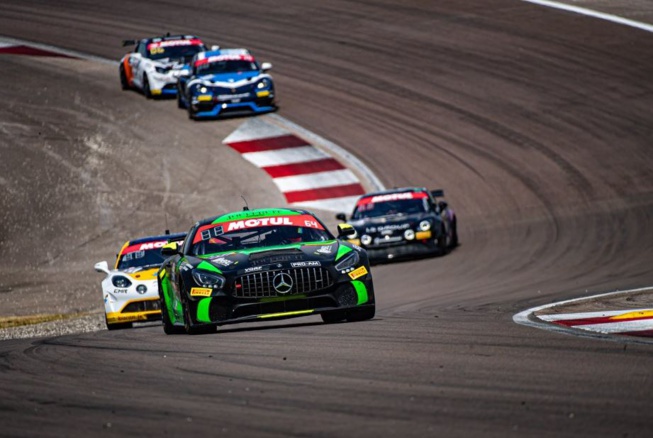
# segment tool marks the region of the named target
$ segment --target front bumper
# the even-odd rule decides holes
[[[156,321],[161,319],[161,310],[159,297],[154,299],[130,300],[117,312],[106,312],[106,318],[107,324],[118,324],[134,322]]]
[[[220,97],[211,97],[211,100],[200,100],[205,96],[198,96],[191,104],[195,118],[215,118],[228,115],[245,115],[272,112],[276,110],[277,108],[274,102],[274,93],[263,97],[251,98],[253,97],[244,98],[239,101],[226,101],[220,100]]]
[[[372,279],[369,277],[363,280],[356,280],[338,283],[327,289],[316,292],[278,297],[254,298],[236,298],[230,295],[222,294],[189,302],[193,325],[222,325],[243,322],[290,318],[337,310],[346,311],[375,305],[374,291]]]

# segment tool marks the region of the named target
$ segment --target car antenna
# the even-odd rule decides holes
[[[171,234],[170,233],[168,222],[168,217],[167,212],[164,212],[165,224],[165,230],[164,234],[167,235]]]
[[[248,211],[249,209],[247,201],[244,196],[241,195],[241,197],[245,203],[245,206],[243,207],[243,211]]]

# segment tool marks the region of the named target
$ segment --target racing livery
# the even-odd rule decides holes
[[[101,284],[105,307],[105,315],[106,325],[109,330],[131,327],[133,322],[142,321],[161,320],[161,315],[156,275],[165,258],[161,253],[161,247],[170,242],[182,242],[187,233],[178,233],[146,237],[126,242],[117,255],[114,270],[109,270],[106,260],[95,265],[95,271],[107,274]]]
[[[442,190],[429,191],[423,188],[398,188],[391,190],[376,192],[364,195],[358,200],[348,223],[353,226],[357,233],[349,241],[366,249],[372,261],[382,261],[402,257],[441,253],[445,253],[458,243],[456,216],[445,200],[435,201],[445,195]],[[346,214],[342,213],[335,215],[337,219],[347,222]]]
[[[120,60],[119,72],[122,89],[135,88],[142,91],[147,98],[169,95],[174,96],[177,91],[176,84],[180,75],[188,66],[194,55],[207,49],[202,40],[192,35],[167,35],[160,37],[140,39],[140,41],[130,40],[123,41],[123,46],[135,45],[133,52],[127,54]]]
[[[271,76],[267,73],[273,66],[269,63],[259,64],[247,49],[221,49],[213,51],[203,52],[196,55],[192,62],[192,69],[189,76],[181,76],[178,85],[177,99],[179,108],[187,108],[190,119],[205,118],[213,118],[223,115],[237,115],[262,113],[276,110],[274,84]]]
[[[339,238],[335,239],[319,219],[307,211],[291,209],[261,209],[235,212],[199,221],[191,228],[182,246],[172,243],[162,249],[163,253],[170,256],[163,265],[158,276],[164,331],[168,334],[183,332],[190,334],[215,330],[218,325],[251,321],[264,321],[320,314],[324,322],[359,321],[374,318],[375,302],[371,270],[365,250],[340,239],[355,232],[348,224],[339,225]]]

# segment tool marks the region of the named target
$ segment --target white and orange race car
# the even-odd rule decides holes
[[[168,243],[173,242],[180,244],[184,240],[186,233],[177,233],[146,237],[126,242],[118,253],[114,268],[110,270],[106,261],[99,262],[95,266],[95,271],[107,274],[101,284],[104,301],[106,326],[109,330],[125,328],[131,328],[134,322],[154,321],[161,319],[161,310],[157,282],[157,273],[166,257],[161,254],[161,247]]]
[[[189,69],[189,64],[194,55],[207,49],[202,40],[193,35],[168,35],[138,40],[123,40],[123,46],[135,46],[133,51],[127,54],[121,59],[119,69],[121,86],[124,90],[134,88],[142,91],[147,98],[162,96],[175,96],[177,91],[177,81],[182,71]]]

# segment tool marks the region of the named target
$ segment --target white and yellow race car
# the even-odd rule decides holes
[[[131,328],[134,322],[153,321],[161,319],[161,310],[157,282],[157,273],[166,257],[161,254],[161,247],[170,242],[176,242],[180,244],[184,240],[186,233],[179,233],[145,237],[125,242],[117,256],[114,268],[110,270],[106,261],[99,262],[95,266],[95,270],[106,275],[101,285],[105,308],[106,325],[109,330],[127,328]]]

